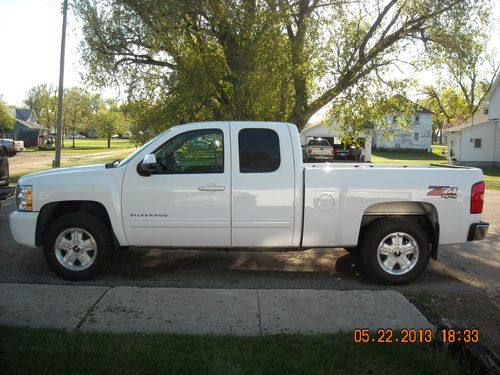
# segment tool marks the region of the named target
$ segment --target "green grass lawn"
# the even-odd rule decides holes
[[[409,164],[447,164],[447,160],[446,156],[442,154],[443,150],[447,151],[447,146],[433,145],[431,153],[424,152],[394,151],[376,151],[372,152],[372,163],[386,163]]]
[[[62,167],[68,167],[80,165],[91,164],[100,164],[109,162],[113,161],[117,159],[123,159],[132,153],[130,152],[124,152],[115,155],[111,157],[107,156],[104,157],[94,158],[90,160],[85,158],[85,155],[81,155],[81,157],[74,156],[76,157],[71,160],[67,161],[62,161]],[[28,172],[25,171],[17,173],[11,173],[9,179],[11,185],[17,183],[18,179],[24,175],[29,173],[33,173],[45,170],[48,168],[43,168],[41,169],[31,170]]]
[[[500,168],[492,167],[484,167],[486,168],[482,168],[487,189],[500,190]]]
[[[421,344],[358,344],[353,342],[352,334],[345,333],[330,335],[287,335],[250,337],[171,335],[165,334],[115,334],[72,332],[53,330],[39,330],[23,328],[0,327],[0,373],[5,374],[23,373],[72,374],[100,373],[105,374],[158,374],[364,374],[466,374],[470,372],[465,365],[449,357],[445,353]]]
[[[63,152],[70,153],[90,153],[105,152],[106,150],[110,150],[123,149],[128,148],[135,147],[135,145],[131,143],[130,139],[111,139],[110,149],[107,146],[107,139],[103,138],[91,139],[90,138],[84,139],[75,139],[75,148],[72,148],[73,143],[72,139],[65,138]],[[26,152],[54,152],[54,149],[46,151],[42,151],[35,148],[27,148]]]
[[[376,151],[372,153],[372,163],[407,164],[447,164],[447,158],[442,153],[443,150],[447,152],[447,146],[441,145],[432,145],[432,153],[406,152]],[[487,189],[496,190],[500,190],[500,168],[489,167],[482,168]]]

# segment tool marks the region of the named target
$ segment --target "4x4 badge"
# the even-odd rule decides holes
[[[456,199],[457,197],[458,187],[442,186],[430,186],[427,188],[431,189],[427,194],[427,196],[439,196],[444,199]]]

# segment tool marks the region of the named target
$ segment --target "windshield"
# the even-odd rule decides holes
[[[127,164],[127,163],[140,153],[147,147],[165,134],[169,132],[172,128],[166,130],[157,136],[153,138],[138,149],[120,162],[116,167],[120,167]]]
[[[309,146],[330,146],[329,142],[327,140],[323,140],[313,139],[314,140],[310,140],[308,143]]]

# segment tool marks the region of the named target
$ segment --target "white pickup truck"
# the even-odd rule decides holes
[[[75,280],[89,279],[97,276],[116,248],[128,246],[174,248],[240,248],[289,250],[319,247],[343,247],[359,256],[368,275],[378,282],[400,284],[408,282],[423,273],[431,256],[436,259],[439,245],[484,239],[489,225],[481,221],[484,187],[482,171],[475,168],[429,165],[318,164],[303,164],[297,127],[292,124],[263,122],[230,122],[189,123],[171,128],[144,145],[124,160],[109,164],[63,168],[26,175],[19,180],[16,193],[17,210],[10,215],[10,228],[17,242],[32,247],[42,246],[49,265],[62,277]]]
[[[327,139],[316,138],[318,139],[312,139],[308,140],[305,146],[305,154],[306,162],[310,162],[318,160],[333,161],[334,157],[334,149],[329,143]]]
[[[24,151],[25,149],[24,145],[24,141],[19,141],[11,139],[5,138],[0,138],[0,148],[5,148],[5,150],[7,150],[9,156],[13,156],[14,155],[18,152]]]

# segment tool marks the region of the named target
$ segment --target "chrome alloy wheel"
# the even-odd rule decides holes
[[[419,256],[419,247],[417,242],[413,237],[406,233],[400,232],[396,232],[388,235],[379,243],[377,250],[377,259],[380,266],[384,271],[392,275],[400,275],[405,274],[412,270],[417,263]]]
[[[82,228],[68,228],[59,234],[55,241],[54,249],[56,257],[60,264],[66,268],[73,271],[81,271],[86,269],[94,263],[97,253],[97,245],[95,240],[91,234]]]

